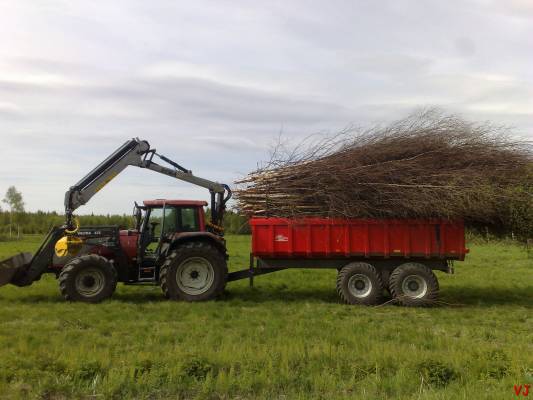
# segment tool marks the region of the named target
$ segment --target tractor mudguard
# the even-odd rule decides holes
[[[216,248],[228,259],[227,251],[226,247],[225,240],[219,236],[210,232],[181,232],[173,235],[170,242],[170,246],[166,249],[165,256],[174,249],[178,246],[187,242],[194,241],[203,241],[212,244]]]

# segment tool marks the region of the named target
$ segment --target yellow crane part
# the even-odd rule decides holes
[[[55,247],[55,254],[59,257],[64,257],[68,255],[74,256],[78,254],[81,249],[83,245],[83,242],[81,238],[74,236],[64,236],[56,242]]]
[[[65,229],[66,236],[64,236],[56,242],[55,247],[55,254],[59,257],[64,257],[68,255],[74,256],[78,254],[81,249],[83,245],[83,240],[77,236],[73,236],[78,232],[79,228],[79,222],[77,218],[74,218],[75,228],[70,230],[69,229]]]

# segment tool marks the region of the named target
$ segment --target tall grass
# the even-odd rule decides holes
[[[465,398],[488,399],[513,398],[513,384],[533,383],[533,262],[521,247],[508,244],[478,244],[472,246],[466,263],[456,263],[456,275],[440,274],[441,299],[449,305],[428,309],[411,309],[388,305],[373,308],[346,306],[338,301],[334,288],[335,271],[290,270],[256,278],[254,289],[245,281],[230,283],[222,300],[199,304],[171,302],[164,299],[158,287],[120,285],[112,300],[96,305],[66,303],[60,298],[55,279],[49,276],[27,288],[0,287],[0,398],[53,398],[158,399],[277,398],[298,399],[311,398],[436,399]],[[248,259],[249,236],[228,236],[232,270],[245,267]],[[23,242],[0,244],[0,259],[16,250],[31,250],[38,245],[39,237],[29,237]]]

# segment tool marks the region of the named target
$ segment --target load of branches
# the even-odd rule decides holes
[[[349,129],[338,134],[317,140],[309,139],[289,150],[278,144],[269,162],[237,182],[237,206],[240,212],[248,216],[293,217],[316,216],[350,218],[432,218],[463,219],[472,227],[490,226],[501,233],[515,232],[520,235],[530,235],[533,231],[533,155],[531,143],[519,140],[506,128],[487,123],[473,123],[454,115],[447,115],[433,108],[412,114],[406,118],[385,126],[377,126],[370,129]]]

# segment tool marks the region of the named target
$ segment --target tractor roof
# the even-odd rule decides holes
[[[144,205],[150,207],[154,207],[166,205],[177,206],[185,206],[198,207],[207,206],[208,203],[204,201],[192,200],[179,200],[159,199],[154,200],[147,200],[143,201]]]

